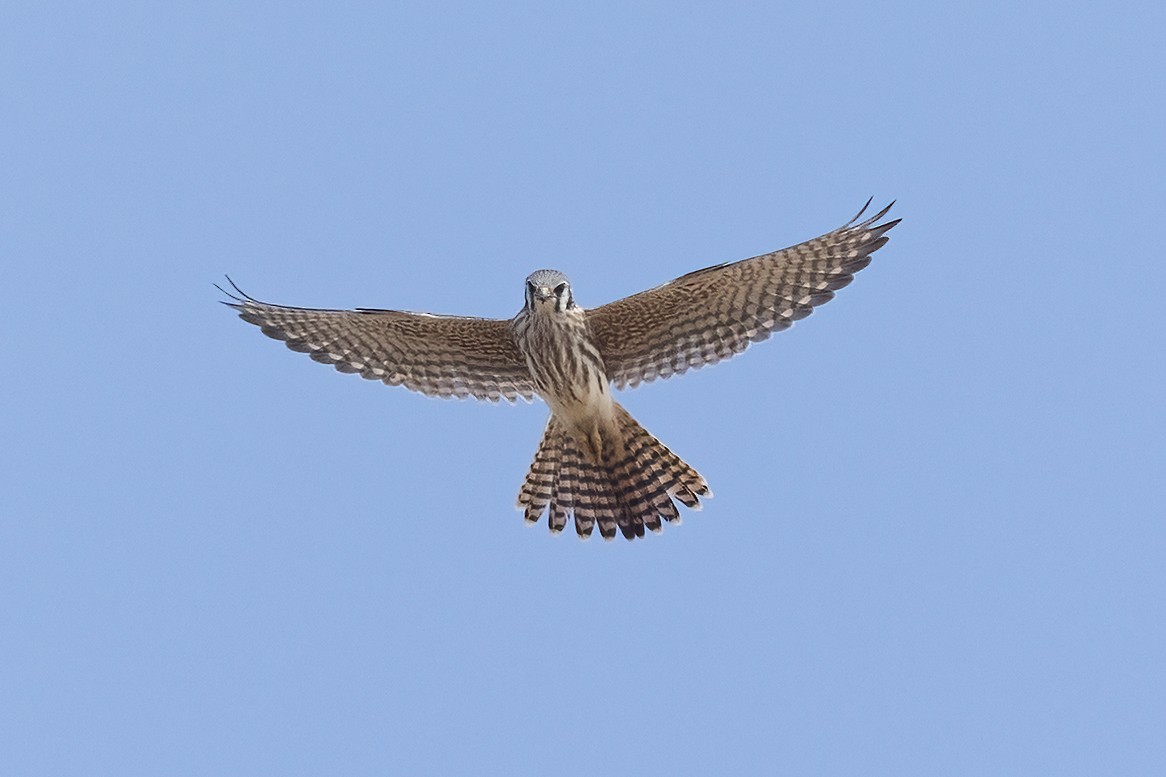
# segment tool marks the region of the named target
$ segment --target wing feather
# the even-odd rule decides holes
[[[859,221],[870,205],[869,201],[854,219],[832,232],[788,248],[733,263],[721,264],[695,271],[653,289],[587,311],[587,321],[610,378],[618,388],[629,387],[729,358],[805,317],[852,281],[855,274],[870,263],[871,255],[887,242],[886,232],[899,223],[898,219],[880,223],[893,203],[867,219]]]
[[[313,360],[334,366],[337,370],[439,397],[470,397],[492,401],[534,398],[534,387],[528,367],[513,338],[510,321],[503,320],[435,315],[388,310],[336,310],[290,307],[261,302],[244,294],[232,283],[237,295],[221,289],[232,300],[223,303],[237,310],[242,319],[259,327],[265,335],[284,342],[291,350],[308,354]]]

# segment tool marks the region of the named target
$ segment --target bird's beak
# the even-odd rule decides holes
[[[540,300],[546,300],[552,298],[553,294],[551,289],[548,287],[538,287],[535,291],[536,298]]]

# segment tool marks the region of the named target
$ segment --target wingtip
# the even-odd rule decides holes
[[[847,222],[848,226],[857,222],[868,209],[873,201],[873,194],[860,209],[856,215],[852,219]]]
[[[876,222],[885,217],[895,204],[897,200],[893,200],[868,220],[872,223]]]
[[[222,304],[233,305],[244,305],[248,303],[257,303],[258,301],[246,293],[242,291],[229,275],[224,274],[224,278],[233,291],[229,291],[219,284],[214,282],[214,287],[234,302],[225,302]]]
[[[863,229],[872,226],[881,219],[885,217],[897,201],[893,200],[872,216],[863,217],[870,207],[873,201],[871,196],[856,215],[844,225],[843,229]],[[897,219],[895,223],[899,223]]]

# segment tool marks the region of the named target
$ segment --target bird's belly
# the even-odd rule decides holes
[[[593,381],[586,390],[566,396],[553,394],[544,396],[554,415],[564,426],[575,442],[585,459],[596,464],[617,457],[623,445],[615,415],[615,405],[605,378],[599,387]]]
[[[581,311],[573,311],[568,315],[537,321],[522,332],[523,348],[536,390],[559,419],[580,439],[596,438],[597,430],[610,428],[615,413],[610,387],[601,355],[588,336]]]
[[[554,414],[571,426],[581,430],[593,428],[596,422],[605,422],[612,417],[614,405],[608,384],[605,378],[600,382],[592,380],[580,385],[576,385],[572,393],[547,393],[542,395]]]

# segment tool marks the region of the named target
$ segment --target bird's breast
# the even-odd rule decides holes
[[[535,387],[554,413],[570,423],[582,425],[597,417],[609,417],[612,412],[612,401],[608,379],[601,355],[591,340],[582,309],[549,315],[536,313],[516,327],[516,338],[529,366]]]

